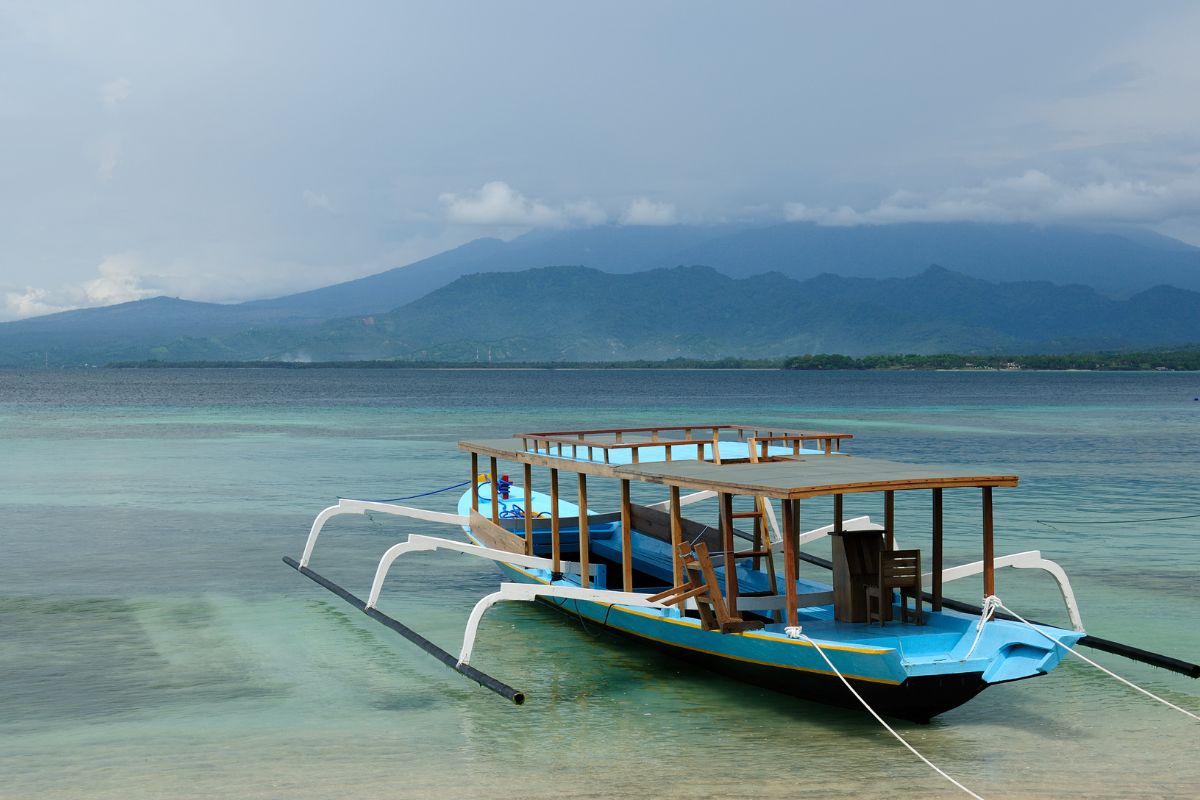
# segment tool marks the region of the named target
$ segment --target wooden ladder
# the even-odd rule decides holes
[[[668,605],[680,605],[689,598],[695,598],[703,630],[718,630],[722,633],[734,633],[762,628],[764,623],[756,620],[744,620],[739,615],[731,614],[720,589],[707,546],[701,541],[693,546],[685,542],[679,545],[679,554],[688,578],[687,582],[646,598],[653,602],[664,602]]]
[[[774,561],[772,544],[768,528],[767,505],[771,500],[759,495],[755,500],[755,511],[747,512],[737,512],[733,514],[734,519],[741,518],[754,518],[755,551],[755,556],[754,566],[756,570],[761,568],[761,558],[766,557],[770,595],[775,596],[779,594]],[[752,436],[748,442],[748,455],[751,463],[759,463],[759,455],[756,441]],[[772,614],[777,622],[783,621],[781,612],[777,610]]]
[[[765,595],[770,596],[777,596],[779,592],[767,519],[767,505],[770,501],[767,497],[757,496],[755,500],[755,511],[733,512],[732,519],[754,519],[754,550],[738,551],[730,554],[725,569],[735,569],[734,564],[738,558],[754,557],[754,569],[759,570],[762,566],[762,559],[766,558],[769,590]],[[760,463],[760,455],[758,451],[758,443],[754,436],[747,439],[748,462],[755,464]],[[717,465],[722,464],[719,433],[714,430],[711,446],[713,463]],[[771,613],[776,622],[782,622],[782,612],[778,610]],[[763,447],[764,456],[768,447]],[[756,596],[751,593],[743,596]]]

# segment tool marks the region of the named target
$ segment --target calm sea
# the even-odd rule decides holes
[[[279,559],[299,553],[313,515],[340,495],[388,499],[466,480],[469,467],[453,445],[460,438],[534,429],[668,422],[769,422],[849,431],[854,453],[934,463],[988,465],[1021,474],[1021,488],[997,491],[998,552],[1039,549],[1070,573],[1089,632],[1200,662],[1200,517],[1200,499],[1200,374],[1053,373],[819,373],[672,371],[100,370],[69,372],[0,371],[0,796],[8,798],[610,798],[955,796],[955,791],[862,714],[828,709],[723,680],[532,606],[502,605],[486,618],[474,660],[479,667],[528,692],[529,703],[517,708],[466,681],[289,569]],[[928,726],[899,725],[919,750],[985,797],[1198,797],[1200,791],[1200,726],[1076,661],[1041,679],[996,687]],[[455,651],[470,607],[498,580],[488,565],[434,553],[398,563],[381,607]],[[357,516],[333,522],[316,550],[313,567],[364,595],[381,550],[418,526]],[[1048,621],[1066,620],[1053,582],[1042,574],[1005,570],[998,577],[998,595],[1017,611]],[[1185,708],[1200,710],[1200,682],[1089,651],[1097,659]],[[977,496],[947,499],[950,558],[978,559]],[[928,497],[899,497],[900,541],[928,546]],[[978,582],[950,583],[946,594],[977,600]],[[425,499],[426,508],[453,510],[455,491]],[[804,508],[804,521],[823,525],[828,511],[815,502]],[[881,513],[861,497],[847,511]]]

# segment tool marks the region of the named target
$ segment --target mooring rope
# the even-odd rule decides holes
[[[975,638],[969,650],[960,661],[965,661],[970,658],[979,643],[983,633],[984,627],[989,620],[993,618],[999,604],[999,600],[993,596],[985,598],[981,611],[980,619],[976,627],[976,633]]]
[[[465,486],[471,484],[472,480],[467,480],[459,483],[433,490],[409,496],[381,499],[369,499],[353,498],[365,502],[378,502],[385,503],[410,500],[416,499],[440,493]]]
[[[879,723],[911,752],[948,781],[976,800],[985,799],[952,777],[919,752],[881,717],[853,687],[840,671],[834,665],[821,647],[813,640],[798,630],[798,637],[806,641],[812,645],[834,673],[860,703]]]
[[[1200,721],[1200,716],[1180,707],[1157,695],[1135,684],[1085,656],[1055,637],[1045,632],[1002,604],[996,596],[990,596],[984,601],[994,601],[995,605],[1019,621],[1074,655],[1112,677],[1143,694],[1193,719]]]

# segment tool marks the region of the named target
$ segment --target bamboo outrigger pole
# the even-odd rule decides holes
[[[345,589],[289,557],[283,557],[284,562],[370,617],[396,632],[452,669],[518,705],[522,705],[525,701],[524,693],[467,664],[460,664],[457,657],[444,650],[397,620],[373,608],[368,608],[362,600]]]

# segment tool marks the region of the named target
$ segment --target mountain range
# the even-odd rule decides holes
[[[1200,250],[1162,236],[1027,225],[923,224],[847,228],[792,224],[768,227],[694,226],[639,228],[611,226],[530,234],[508,242],[483,238],[405,267],[304,293],[232,305],[201,303],[163,297],[0,324],[0,366],[100,364],[116,360],[347,360],[389,358],[412,360],[591,360],[779,356],[809,353],[1056,352],[1179,345],[1200,341]]]

